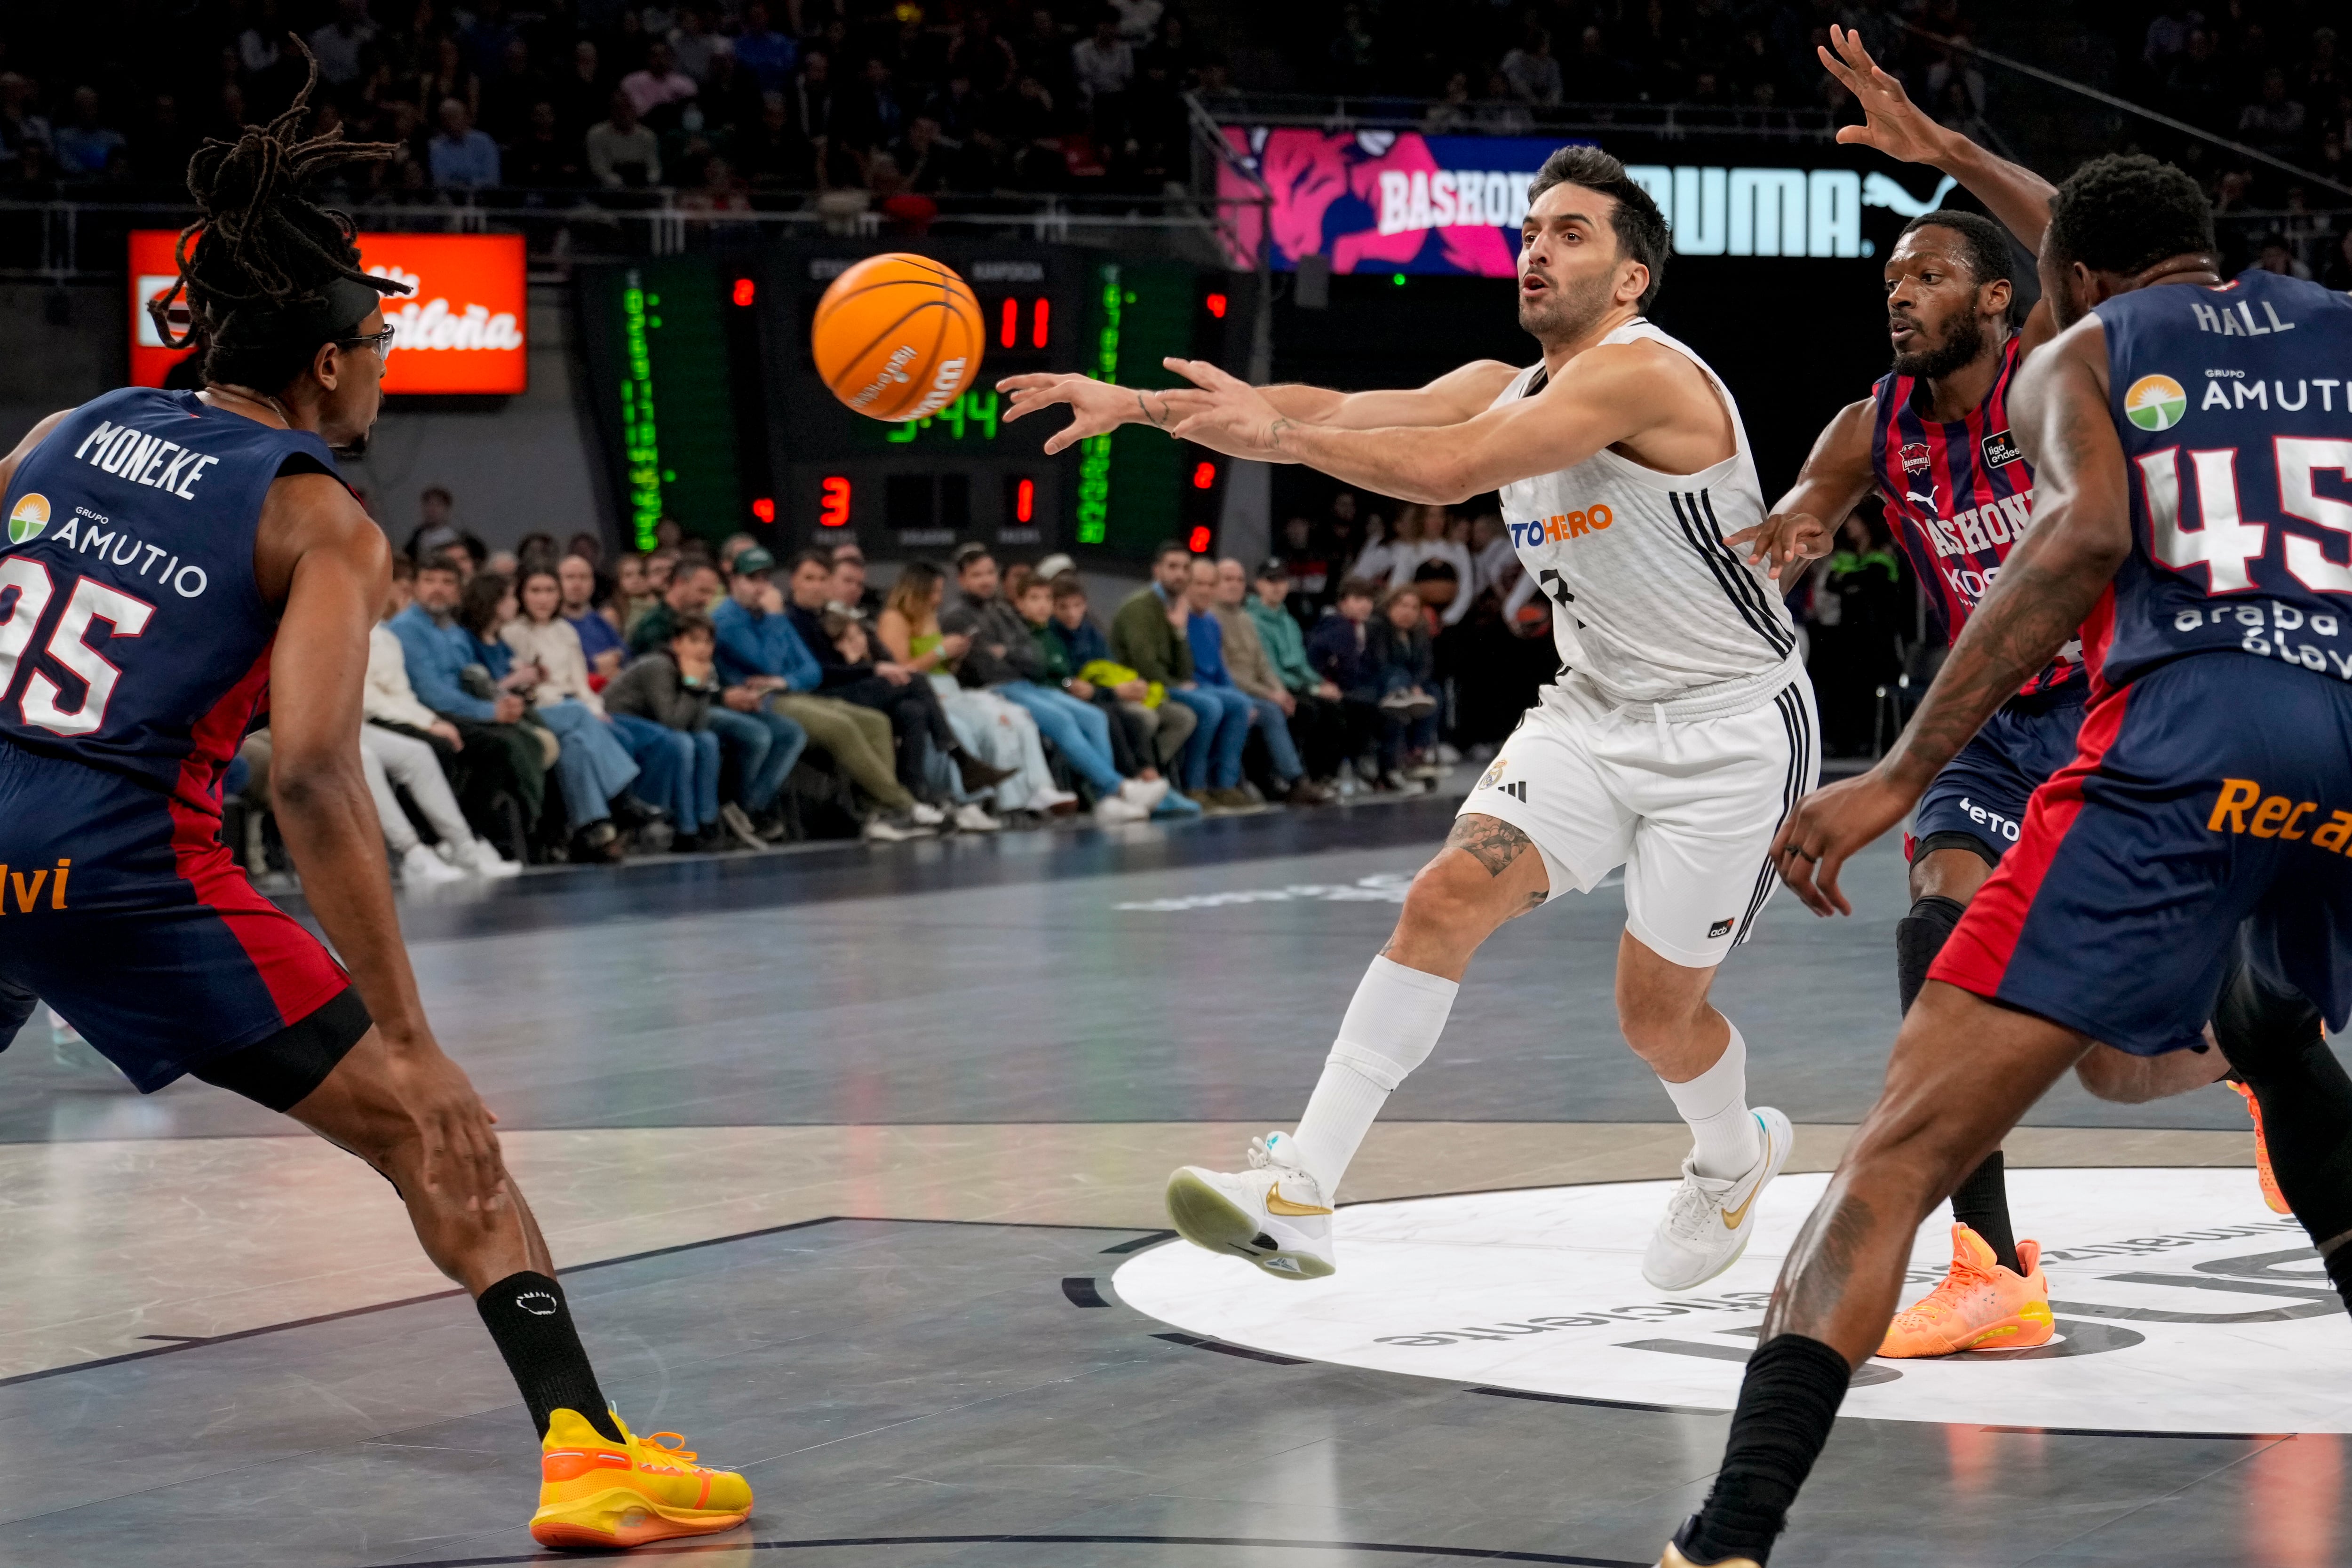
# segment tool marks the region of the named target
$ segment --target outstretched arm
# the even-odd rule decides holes
[[[1769,574],[1786,591],[1807,563],[1829,553],[1838,527],[1875,484],[1871,458],[1874,400],[1864,398],[1842,409],[1819,436],[1792,489],[1773,508],[1763,522],[1727,536],[1727,544],[1749,543],[1749,563],[1769,559]]]
[[[2125,456],[2109,409],[2104,328],[2095,316],[2075,325],[2020,372],[2011,403],[2012,425],[2036,475],[2034,527],[2008,558],[1892,752],[1867,773],[1805,797],[1784,823],[1770,851],[1786,881],[1816,913],[1852,912],[1836,884],[1842,862],[1891,827],[1916,801],[1931,780],[2029,676],[2042,668],[2080,626],[2131,549]]]
[[[1576,357],[1573,374],[1552,379],[1539,395],[1482,409],[1467,419],[1438,426],[1344,428],[1304,420],[1285,413],[1264,395],[1206,362],[1168,361],[1196,385],[1167,394],[1170,405],[1183,416],[1171,434],[1237,458],[1307,464],[1350,484],[1409,501],[1451,505],[1517,479],[1572,467],[1601,450],[1687,419],[1693,405],[1685,379],[1662,371],[1654,347],[1636,343],[1596,347]]]
[[[1902,161],[1927,164],[1950,175],[1979,200],[2032,252],[2038,252],[2055,187],[2032,171],[1988,152],[1957,132],[1942,127],[1909,100],[1901,82],[1878,67],[1855,33],[1832,25],[1830,30],[1833,48],[1816,47],[1824,67],[1854,95],[1866,118],[1864,125],[1841,128],[1838,142],[1870,146]]]
[[[278,825],[303,881],[307,901],[353,981],[410,1089],[425,1142],[425,1179],[428,1188],[452,1190],[472,1206],[496,1206],[504,1173],[489,1116],[460,1070],[441,1052],[429,1029],[397,922],[382,832],[358,751],[369,635],[389,580],[389,550],[383,536],[338,480],[308,472],[278,479],[269,489],[257,542],[256,572],[267,601],[283,604],[271,663],[272,792]]]
[[[1307,422],[1360,429],[1397,426],[1424,426],[1457,424],[1471,417],[1490,404],[1517,371],[1498,362],[1480,361],[1460,367],[1420,388],[1349,394],[1295,383],[1258,388],[1260,395],[1284,415]],[[1044,450],[1051,456],[1076,443],[1129,424],[1145,424],[1171,432],[1181,417],[1160,391],[1127,388],[1074,374],[1028,374],[1003,378],[997,388],[1013,398],[1003,417],[1007,423],[1055,405],[1068,405],[1074,416],[1071,424],[1047,438]]]

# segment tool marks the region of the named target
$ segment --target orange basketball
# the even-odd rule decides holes
[[[985,335],[980,304],[964,280],[945,264],[908,253],[887,253],[859,261],[832,282],[817,306],[812,330],[812,347],[818,373],[839,399],[856,412],[884,421],[905,422],[933,415],[959,396],[978,374]]]

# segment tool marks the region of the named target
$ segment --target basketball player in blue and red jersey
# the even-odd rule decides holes
[[[2211,269],[2212,215],[2195,180],[2150,158],[2109,156],[2084,165],[2057,191],[2039,260],[2060,332],[2017,378],[2014,432],[2037,470],[2036,521],[1968,625],[1894,752],[1869,773],[1806,797],[1775,840],[1786,881],[1818,913],[1844,908],[1837,874],[1853,854],[1895,825],[1996,710],[2080,631],[2091,689],[2075,757],[2031,799],[2017,844],[1971,901],[1900,1030],[1884,1089],[1789,1254],[1746,1373],[1724,1463],[1706,1502],[1663,1555],[1665,1565],[1762,1564],[1827,1436],[1850,1376],[1885,1334],[1916,1226],[2095,1039],[2150,1058],[2194,1047],[2236,955],[2244,984],[2343,1027],[2352,997],[2352,518],[2351,298],[2255,269],[2225,285]],[[2276,1180],[2337,1289],[2352,1305],[2352,1082],[2315,1030],[2245,1038],[2216,1031],[2263,1110]]]
[[[1789,574],[1828,550],[1834,529],[1874,490],[1946,641],[1956,638],[2031,524],[2034,473],[2011,430],[2007,398],[2021,364],[2056,331],[2046,301],[2018,327],[2011,247],[2000,226],[1973,212],[1937,209],[1912,219],[1884,268],[1893,366],[1867,396],[1842,409],[1820,436],[1794,486],[1749,539],[1752,560],[1769,553],[1776,574]],[[2074,756],[2088,684],[2078,645],[2071,642],[2027,680],[1927,788],[1907,840],[1911,910],[1896,925],[1897,993],[1906,1013],[1969,902],[2016,841],[2031,794]],[[1895,1319],[1877,1353],[1891,1357],[1936,1356],[1976,1348],[2018,1350],[2047,1342],[2055,1332],[2036,1241],[2016,1239],[2007,1199],[2003,1154],[1996,1149],[1953,1192],[1953,1260],[1943,1282]],[[1836,28],[1824,61],[1855,94],[1868,119],[1841,136],[1948,173],[1994,213],[2029,250],[2038,249],[2049,221],[2050,184],[1928,120],[1850,33]],[[2213,1051],[2148,1059],[2097,1047],[2077,1065],[2084,1085],[2101,1098],[2141,1102],[2213,1082],[2227,1064]]]
[[[386,541],[339,479],[331,448],[359,443],[375,420],[389,339],[379,296],[401,289],[361,271],[348,221],[300,199],[297,181],[392,149],[296,140],[309,89],[277,121],[196,153],[188,183],[203,216],[181,238],[181,280],[203,356],[203,391],[127,388],[42,420],[0,463],[7,527],[0,559],[0,881],[14,896],[0,939],[0,1046],[45,999],[145,1093],[190,1074],[282,1112],[366,1161],[393,1184],[434,1264],[468,1290],[516,1378],[542,1439],[542,1487],[532,1532],[545,1545],[609,1547],[736,1527],[751,1506],[742,1477],[692,1466],[693,1454],[633,1436],[604,1402],[531,1213],[503,1165],[490,1115],[427,1025],[398,928],[383,843],[358,751],[369,635],[390,579]],[[310,903],[343,963],[247,883],[219,837],[223,774],[246,731],[265,716],[273,731],[275,809]]]

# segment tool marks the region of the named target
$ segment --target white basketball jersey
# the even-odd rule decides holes
[[[1609,345],[1648,340],[1684,354],[1706,376],[1729,412],[1738,447],[1733,456],[1696,474],[1662,474],[1606,449],[1569,468],[1504,485],[1499,493],[1512,545],[1538,591],[1552,602],[1557,647],[1567,668],[1583,673],[1615,704],[1676,704],[1687,717],[1741,711],[1769,700],[1799,669],[1792,622],[1772,581],[1723,537],[1762,521],[1766,508],[1743,425],[1729,390],[1696,353],[1642,318],[1604,337]],[[1515,376],[1496,402],[1539,393],[1546,373],[1539,363]]]

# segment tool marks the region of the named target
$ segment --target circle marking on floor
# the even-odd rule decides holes
[[[1342,1206],[1337,1220],[1339,1273],[1328,1279],[1293,1283],[1176,1240],[1132,1257],[1112,1279],[1124,1303],[1176,1327],[1238,1345],[1320,1362],[1569,1397],[1728,1411],[1784,1253],[1827,1181],[1826,1175],[1784,1175],[1764,1193],[1748,1253],[1725,1274],[1689,1293],[1657,1292],[1640,1278],[1640,1257],[1674,1184],[1647,1182],[1492,1192]],[[1866,1363],[1843,1408],[1847,1415],[1881,1419],[2145,1432],[2352,1432],[2352,1387],[2327,1371],[2342,1363],[2344,1309],[2297,1223],[2264,1207],[2250,1168],[2015,1169],[2008,1176],[2020,1234],[2041,1239],[2059,1336],[2040,1350]],[[1907,1305],[1943,1276],[1950,1254],[1948,1210],[1939,1208],[1920,1228],[1902,1300]]]

